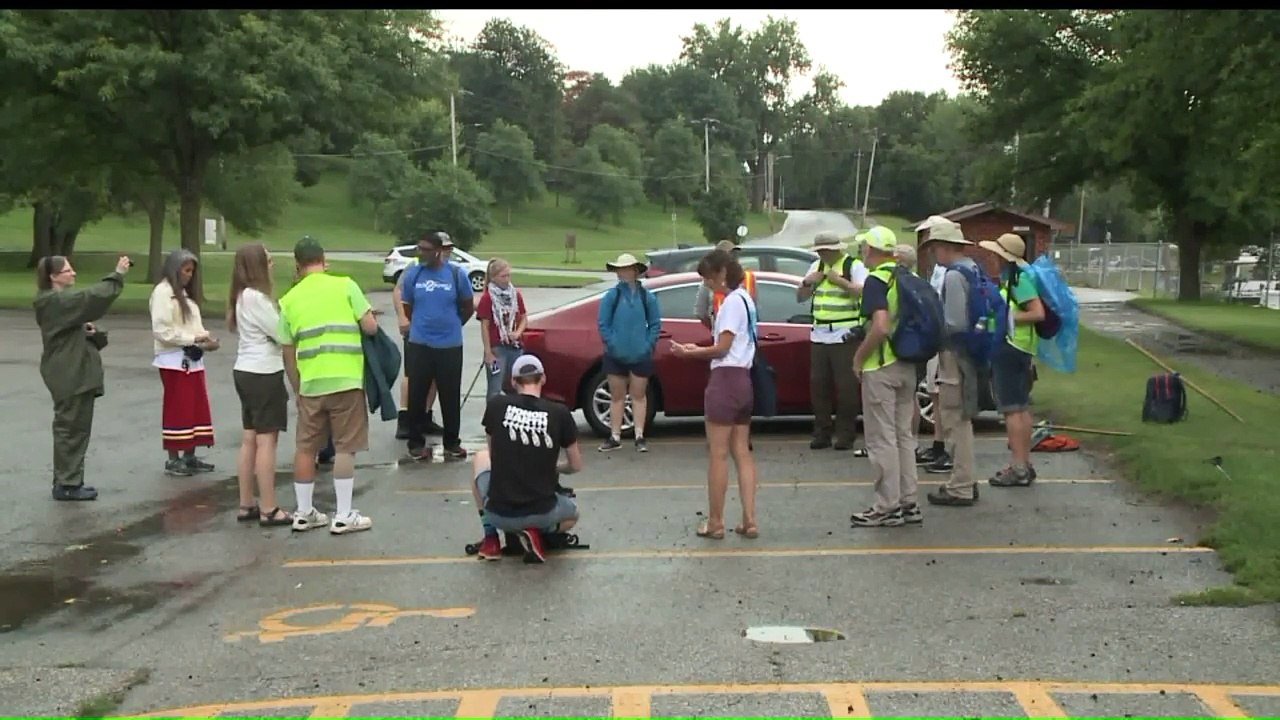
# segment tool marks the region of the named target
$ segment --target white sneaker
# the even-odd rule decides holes
[[[321,527],[329,523],[330,519],[327,515],[317,510],[313,507],[308,513],[304,513],[295,512],[293,517],[292,530],[296,532],[303,532]]]
[[[361,515],[358,510],[353,509],[347,516],[335,516],[330,526],[330,533],[337,535],[368,530],[372,528],[372,519],[368,517]]]

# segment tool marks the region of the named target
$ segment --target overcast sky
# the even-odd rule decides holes
[[[551,44],[568,70],[602,72],[617,84],[632,68],[675,61],[681,50],[681,36],[689,33],[696,22],[711,24],[725,16],[748,31],[757,28],[769,14],[794,20],[815,68],[824,67],[844,80],[843,100],[850,105],[876,105],[893,90],[905,90],[958,92],[958,84],[948,69],[949,58],[943,38],[952,25],[952,17],[944,10],[799,10],[793,11],[715,10],[441,10],[447,31],[472,41],[489,18],[503,17],[534,30]],[[792,84],[798,96],[809,88],[808,80]]]

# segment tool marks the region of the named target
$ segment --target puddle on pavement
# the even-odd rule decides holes
[[[120,619],[148,610],[207,579],[204,575],[157,582],[146,582],[127,587],[111,587],[100,584],[101,573],[140,556],[155,537],[195,534],[207,526],[210,520],[234,511],[237,502],[234,478],[229,487],[224,483],[193,489],[164,503],[159,511],[125,527],[74,540],[54,556],[25,562],[0,571],[0,634],[12,632],[61,611],[95,615],[115,611],[110,617]]]
[[[834,630],[817,628],[807,628],[795,626],[758,626],[748,628],[742,632],[746,639],[758,642],[785,644],[809,644],[847,639],[844,634]]]

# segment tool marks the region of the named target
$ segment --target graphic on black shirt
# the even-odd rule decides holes
[[[555,505],[559,478],[557,468],[562,450],[577,443],[577,425],[570,411],[561,403],[529,395],[498,395],[488,401],[483,422],[491,444],[491,469],[487,511],[507,517],[519,517],[549,512]]]

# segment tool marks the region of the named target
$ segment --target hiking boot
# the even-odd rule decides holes
[[[189,469],[194,473],[210,472],[214,470],[215,466],[200,459],[193,455],[184,457],[184,461]]]
[[[443,427],[435,423],[432,412],[428,412],[426,418],[423,429],[424,434],[429,435],[443,435],[444,430]]]
[[[489,561],[497,561],[501,559],[502,553],[502,547],[498,536],[495,534],[485,536],[480,545],[478,552],[479,559]]]
[[[871,507],[866,510],[850,516],[851,524],[855,527],[899,527],[905,524],[904,512],[899,508],[889,512],[880,512]]]
[[[607,438],[598,448],[598,452],[610,452],[621,448],[621,444],[619,439],[612,437]]]
[[[412,435],[408,420],[408,414],[406,410],[399,410],[397,417],[397,425],[395,439],[400,440],[408,440]]]
[[[1026,487],[1031,485],[1036,477],[1034,469],[1029,466],[1021,467],[1014,467],[1010,466],[1001,470],[988,480],[990,485],[997,487]]]
[[[954,461],[945,451],[935,456],[933,461],[923,466],[926,473],[935,474],[947,474],[952,472],[954,467]]]
[[[831,438],[821,437],[814,437],[809,444],[809,448],[813,450],[819,450],[828,448],[832,446]]]
[[[164,468],[166,474],[172,476],[188,477],[194,475],[195,471],[189,466],[185,460],[179,458],[166,461]]]
[[[94,487],[81,485],[82,486],[59,485],[55,484],[52,489],[52,498],[59,501],[92,501],[97,499],[98,493]]]
[[[528,564],[538,564],[545,563],[546,558],[545,551],[543,544],[541,531],[535,528],[530,528],[520,531],[519,536],[521,544],[525,551],[524,562]]]
[[[944,506],[972,506],[978,501],[976,484],[975,486],[973,496],[968,498],[953,494],[945,488],[941,487],[927,494],[927,499],[930,504]]]
[[[922,511],[916,502],[909,504],[905,504],[901,507],[901,511],[903,518],[905,524],[921,524],[923,521]]]
[[[928,448],[917,449],[916,454],[916,462],[918,466],[923,466],[931,464],[936,461],[939,457],[947,454],[945,449],[940,449],[933,446],[926,447]]]

